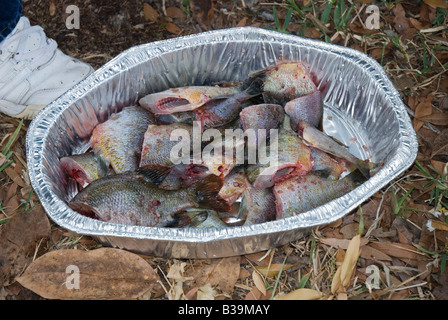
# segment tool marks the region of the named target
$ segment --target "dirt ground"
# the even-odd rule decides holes
[[[84,1],[24,0],[24,14],[34,24],[42,26],[48,37],[55,39],[63,52],[90,64],[96,69],[126,49],[139,44],[211,30],[239,26],[255,26],[311,38],[357,49],[370,55],[382,65],[398,90],[408,110],[419,139],[419,151],[415,165],[368,200],[358,209],[330,225],[315,228],[309,235],[287,245],[264,252],[228,258],[210,260],[190,259],[168,259],[118,252],[112,261],[100,254],[101,245],[89,237],[78,235],[49,221],[29,183],[25,151],[25,137],[29,121],[23,122],[0,114],[0,284],[0,300],[61,299],[72,298],[57,292],[39,270],[51,270],[52,265],[76,258],[83,263],[110,262],[113,267],[105,268],[101,279],[93,279],[88,291],[78,290],[78,299],[198,299],[267,300],[283,296],[293,299],[347,299],[384,300],[395,299],[444,300],[448,298],[448,273],[446,266],[448,247],[448,182],[447,178],[448,148],[448,27],[447,2],[441,0],[415,1],[329,1],[189,0],[144,1],[140,0],[90,0]],[[123,280],[121,294],[100,291],[111,283],[116,265],[133,267],[137,280],[143,274],[150,278],[142,278],[140,287],[128,278]],[[373,11],[366,10],[372,3],[379,11],[379,29],[369,29],[366,24]],[[69,24],[73,6],[79,9],[79,29],[68,29]],[[342,270],[350,270],[343,286],[335,282]],[[376,269],[381,278],[372,288],[371,276]],[[59,257],[49,256],[66,249],[70,251]],[[5,161],[6,151],[13,151],[9,161]],[[53,277],[62,277],[61,271],[54,271]]]

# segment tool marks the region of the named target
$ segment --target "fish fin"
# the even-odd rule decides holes
[[[262,94],[263,90],[264,82],[262,79],[258,78],[250,78],[243,83],[243,86],[244,90],[249,96],[254,97],[258,95]]]
[[[145,181],[158,185],[163,182],[166,177],[168,176],[171,171],[171,167],[164,166],[160,165],[147,165],[136,169],[135,172],[138,175],[142,177]]]
[[[347,177],[347,179],[351,181],[354,186],[356,186],[360,185],[366,181],[368,180],[368,179],[362,171],[358,169],[356,169],[350,173]]]
[[[358,159],[355,164],[357,169],[360,171],[365,178],[369,179],[371,175],[370,176],[371,163],[368,161]]]
[[[224,179],[222,177],[214,175],[210,175],[205,178],[195,183],[195,192],[198,203],[201,208],[212,209],[221,212],[231,212],[231,206],[227,202],[227,201],[220,196],[219,193],[224,183]]]
[[[91,206],[87,204],[80,202],[73,201],[75,202],[69,202],[68,206],[73,210],[84,216],[97,220],[105,221],[100,216],[98,212]]]

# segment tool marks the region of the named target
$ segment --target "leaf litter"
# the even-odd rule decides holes
[[[26,163],[25,138],[28,124],[0,114],[0,299],[181,299],[192,300],[209,299],[254,300],[285,299],[368,299],[403,299],[444,300],[448,298],[448,273],[446,265],[448,250],[448,151],[448,106],[448,45],[446,1],[428,0],[421,2],[375,2],[380,11],[380,29],[369,29],[365,23],[369,15],[365,10],[373,1],[308,1],[292,0],[269,3],[256,0],[233,1],[181,0],[168,0],[161,2],[130,0],[125,7],[114,1],[86,1],[79,5],[83,24],[90,26],[75,31],[66,29],[60,15],[62,5],[50,0],[38,1],[24,1],[24,14],[35,24],[45,25],[48,36],[56,40],[63,51],[98,68],[124,50],[137,44],[210,30],[236,26],[255,26],[308,37],[353,48],[369,54],[380,63],[395,85],[408,110],[419,140],[419,150],[416,162],[409,170],[374,195],[357,209],[331,224],[314,228],[308,235],[286,245],[266,251],[234,257],[215,259],[171,259],[139,255],[119,249],[104,248],[92,238],[63,229],[49,220],[30,185]],[[86,285],[83,290],[66,290],[67,266],[73,264],[89,267],[89,274],[79,267],[80,281]]]

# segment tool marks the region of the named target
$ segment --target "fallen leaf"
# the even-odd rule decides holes
[[[404,32],[410,28],[410,26],[407,16],[406,18],[406,13],[403,7],[400,3],[398,3],[393,10],[394,16],[395,14],[394,21],[394,26],[398,33],[400,33],[400,34]]]
[[[361,247],[362,249],[361,254],[360,256],[365,259],[378,260],[388,261],[392,261],[392,258],[386,254],[377,249],[374,248],[370,246],[366,245]]]
[[[273,277],[277,275],[281,270],[284,271],[294,266],[293,264],[284,264],[286,265],[278,264],[272,264],[269,266],[255,266],[254,268],[259,272],[265,277]],[[283,269],[282,267],[283,265]]]
[[[218,293],[209,283],[208,283],[198,288],[198,292],[197,290],[197,300],[214,300]]]
[[[374,242],[370,243],[370,246],[377,249],[386,254],[390,256],[402,259],[422,259],[425,255],[420,253],[417,249],[411,245],[406,244],[402,243],[390,242],[384,241],[386,242]]]
[[[247,21],[247,17],[245,17],[241,19],[236,26],[237,27],[242,27],[246,26]]]
[[[50,16],[54,16],[56,11],[56,7],[53,1],[51,1],[49,6],[49,10]]]
[[[349,239],[326,238],[320,238],[319,241],[320,242],[327,245],[332,246],[337,248],[338,247],[342,249],[347,250],[348,248],[348,246],[351,240]],[[369,240],[365,238],[362,238],[360,244],[361,246],[367,244]]]
[[[173,19],[178,18],[185,18],[186,16],[185,12],[180,9],[181,8],[175,7],[168,7],[166,10],[166,12],[167,16],[173,18]]]
[[[66,249],[51,251],[36,259],[17,280],[20,284],[47,299],[78,300],[99,299],[103,300],[110,299],[135,299],[158,285],[159,278],[157,274],[147,262],[136,254],[123,250],[111,248],[102,248],[88,251]]]
[[[358,234],[350,240],[346,253],[344,260],[341,266],[341,283],[345,288],[349,283],[350,279],[357,261],[360,255],[360,235]]]
[[[413,125],[414,125],[414,130],[417,132],[423,125],[424,123],[425,122],[419,119],[423,117],[427,116],[432,114],[433,107],[432,106],[432,102],[433,96],[430,95],[418,104],[415,110]]]
[[[171,33],[176,34],[176,35],[180,33],[181,31],[181,30],[176,24],[170,22],[166,23],[165,28],[165,29]]]
[[[143,5],[143,11],[144,17],[146,21],[150,21],[154,22],[158,20],[159,15],[158,11],[154,9],[151,5],[145,2]]]
[[[424,29],[427,28],[423,26],[421,22],[416,19],[411,17],[412,18],[409,18],[410,23],[418,30]]]
[[[448,224],[442,221],[434,220],[430,220],[430,221],[432,228],[436,229],[437,230],[441,230],[448,231]]]
[[[167,278],[178,281],[183,282],[184,282],[195,279],[191,276],[185,276],[185,270],[187,263],[179,260],[176,260],[174,264],[170,266],[170,267],[166,276]]]
[[[434,8],[441,8],[448,9],[448,1],[446,0],[424,0],[424,4],[425,3]]]
[[[448,113],[432,113],[432,114],[421,116],[417,118],[422,121],[431,123],[435,125],[448,125]]]
[[[263,279],[258,272],[254,271],[253,273],[252,271],[252,278],[254,282],[255,285],[260,292],[264,295],[266,295],[266,290],[265,283]]]
[[[289,293],[275,297],[275,300],[318,300],[322,297],[321,296],[316,290],[306,288],[302,288],[293,291]]]
[[[30,263],[32,259],[31,253],[35,251],[36,243],[41,239],[50,236],[50,223],[46,214],[41,205],[37,205],[30,212],[24,212],[20,211],[13,215],[9,221],[2,226],[0,234],[0,288],[4,285],[8,285],[12,279],[22,271],[24,267]]]
[[[202,21],[203,23],[208,24],[210,23],[213,17],[213,8],[212,1],[210,0],[190,0],[190,8],[193,13],[195,17]]]
[[[191,278],[194,284],[200,287],[206,284],[210,284],[214,286],[218,285],[222,292],[226,294],[232,294],[236,283],[240,274],[240,256],[229,257],[218,259],[202,260],[198,260],[194,266],[185,271],[186,276]]]

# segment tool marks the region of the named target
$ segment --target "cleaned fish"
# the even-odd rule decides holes
[[[190,223],[187,227],[203,228],[219,228],[228,227],[228,225],[221,219],[219,214],[215,211],[211,210],[200,210],[200,212],[199,213],[191,212],[195,215],[193,216]],[[191,210],[187,210],[188,214]]]
[[[234,169],[230,174],[225,177],[223,186],[219,193],[220,197],[227,201],[228,204],[231,205],[235,203],[238,198],[242,195],[244,191],[247,187],[248,183],[247,179],[243,171]]]
[[[260,94],[262,90],[262,82],[260,79],[256,79],[250,83],[247,88],[240,92],[234,94],[227,98],[210,100],[201,107],[194,110],[196,114],[196,121],[200,122],[202,130],[214,127],[218,127],[229,123],[237,118],[244,102]]]
[[[122,173],[126,171],[134,170],[138,167],[140,159],[144,134],[150,124],[155,124],[154,116],[149,112],[137,106],[126,107],[120,112],[112,115],[108,120],[101,124],[97,125],[93,131],[91,138],[91,146],[94,152],[101,157],[104,161],[108,162],[116,173]]]
[[[269,139],[269,134],[271,129],[277,129],[282,123],[284,119],[284,110],[282,106],[277,104],[259,104],[246,107],[241,111],[239,115],[241,120],[242,126],[244,131],[251,129],[255,130],[255,134],[257,137],[257,144],[258,142],[258,129],[266,129],[266,138]]]
[[[294,131],[297,129],[299,119],[300,120],[304,120],[312,125],[317,128],[320,124],[322,119],[323,111],[323,103],[320,91],[316,91],[300,97],[294,99],[290,101],[285,104],[285,113],[291,117],[291,125]]]
[[[310,147],[311,153],[314,163],[311,171],[315,172],[324,178],[335,180],[339,179],[341,176],[347,169],[345,165],[345,161],[335,158],[331,156],[325,152],[315,148]]]
[[[202,106],[210,100],[215,99],[226,98],[241,91],[239,86],[189,86],[187,87],[173,88],[160,92],[147,95],[138,101],[141,106],[155,114],[169,114],[179,112],[191,111]]]
[[[348,167],[349,171],[353,171],[355,168],[359,169],[368,179],[370,176],[370,169],[375,165],[367,160],[362,160],[356,157],[348,151],[345,147],[338,143],[329,136],[304,120],[299,120],[298,131],[299,134],[307,144],[315,148],[323,151],[335,156],[336,157],[344,159],[350,162],[351,166]]]
[[[171,153],[174,147],[182,141],[189,145],[184,151],[188,151],[188,155],[184,155],[188,157],[192,146],[191,138],[193,133],[193,126],[181,123],[174,123],[169,125],[149,125],[142,135],[143,139],[141,150],[141,156],[139,164],[140,168],[147,165],[154,165],[173,166],[173,162],[171,157]],[[179,137],[176,140],[172,140],[171,137]],[[176,155],[180,157],[183,155]]]
[[[265,99],[266,103],[275,103],[284,105],[287,102],[296,98],[313,92],[317,90],[315,85],[309,72],[309,68],[305,67],[301,62],[282,61],[275,65],[270,66],[262,70],[254,72],[249,75],[252,79],[254,77],[261,78],[264,82],[263,88],[264,92],[263,96]]]
[[[364,177],[357,169],[349,175],[339,180],[330,180],[311,173],[303,176],[294,176],[275,185],[273,191],[275,198],[277,219],[289,217],[308,211],[344,195],[352,190],[361,183],[365,181]]]
[[[284,120],[278,135],[278,141],[277,152],[272,152],[272,142],[271,142],[269,155],[270,161],[269,165],[262,169],[258,169],[259,173],[254,182],[254,187],[260,189],[271,187],[276,183],[293,175],[303,175],[309,172],[313,166],[313,161],[309,147],[306,146],[298,136],[291,128],[290,123],[290,117],[285,115]]]
[[[104,161],[92,151],[82,154],[63,157],[59,160],[63,169],[67,174],[78,182],[80,186],[84,188],[91,182],[104,176],[108,173],[108,164]]]
[[[69,204],[72,209],[84,215],[112,223],[157,227],[165,227],[184,226],[192,220],[188,215],[182,215],[187,208],[200,208],[214,209],[225,212],[230,211],[230,207],[218,194],[223,184],[223,180],[217,176],[211,175],[187,188],[174,191],[160,189],[157,185],[169,171],[140,169],[140,171],[114,175],[95,180],[73,198]]]
[[[249,183],[243,193],[238,214],[238,218],[245,220],[244,225],[249,225],[261,223],[269,221],[274,220],[276,216],[275,198],[273,193],[272,188],[260,189],[255,188],[251,185]]]

